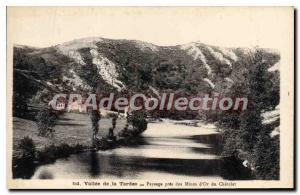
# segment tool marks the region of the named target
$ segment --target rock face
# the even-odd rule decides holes
[[[238,75],[250,66],[243,63],[250,55],[253,49],[241,48],[224,48],[208,45],[198,42],[194,42],[182,45],[172,46],[159,46],[145,42],[133,40],[115,40],[100,38],[92,38],[80,39],[46,48],[35,48],[27,46],[14,46],[14,92],[22,94],[26,97],[30,98],[39,92],[46,89],[50,91],[63,92],[89,92],[96,88],[107,92],[107,89],[120,92],[126,90],[135,91],[133,92],[149,90],[151,86],[159,91],[164,90],[183,91],[187,94],[207,93],[215,90],[224,91],[224,86],[229,87],[233,86],[239,78]],[[279,62],[280,58],[278,53],[269,49],[260,49],[266,66],[275,77],[279,76],[278,70],[273,66]]]

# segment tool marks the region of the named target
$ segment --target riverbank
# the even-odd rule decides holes
[[[98,170],[100,164],[110,167],[114,170],[118,170],[123,173],[122,167],[126,170],[131,170],[125,174],[131,177],[133,170],[138,172],[144,169],[143,175],[153,174],[153,170],[157,170],[157,174],[162,175],[161,171],[165,172],[173,177],[178,177],[182,174],[189,174],[189,177],[216,175],[230,179],[245,179],[239,173],[243,172],[243,167],[240,161],[233,159],[222,159],[219,155],[222,141],[220,134],[213,124],[208,124],[197,121],[179,121],[164,119],[150,123],[146,131],[140,136],[131,136],[124,138],[117,136],[115,141],[108,141],[108,139],[103,139],[97,143],[105,144],[97,148],[92,146],[89,116],[88,115],[68,113],[60,119],[55,127],[55,133],[53,138],[45,138],[37,136],[37,130],[33,121],[26,120],[18,118],[14,118],[14,144],[13,177],[26,179],[35,178],[44,179],[49,178],[48,172],[48,168],[54,166],[52,174],[54,178],[67,177],[71,170],[56,173],[57,165],[60,170],[71,168],[73,173],[82,176],[82,169],[86,170],[85,174],[90,174],[93,176],[98,173],[90,170]],[[18,146],[23,138],[27,136],[31,139],[35,148],[34,154],[29,158],[23,156]],[[111,119],[104,118],[100,120],[100,129],[98,137],[107,137],[109,128],[111,127]],[[126,125],[125,119],[118,119],[115,132],[115,135],[121,131]],[[77,165],[78,159],[85,168],[79,167],[80,171],[73,170],[74,167],[82,165]],[[229,177],[236,168],[239,167],[237,173],[233,177]],[[119,165],[116,166],[109,164],[106,162],[114,162]],[[106,173],[106,169],[101,171],[107,174],[112,173]],[[101,151],[108,149],[113,149],[115,150]],[[200,163],[204,168],[199,168]],[[145,160],[149,163],[144,164]]]
[[[54,135],[52,138],[38,136],[38,132],[37,127],[34,121],[24,119],[16,117],[13,118],[13,147],[14,155],[18,155],[19,151],[17,146],[19,145],[21,139],[25,137],[29,137],[34,141],[37,151],[43,150],[43,149],[52,145],[57,146],[67,143],[70,146],[83,145],[81,146],[90,147],[91,145],[92,131],[90,119],[88,114],[70,113],[66,113],[57,121],[57,125],[53,129],[55,130]],[[110,118],[101,118],[99,125],[99,130],[98,137],[106,137],[108,134],[108,129],[113,126]],[[125,127],[126,123],[126,119],[119,118],[118,117],[116,127],[113,133],[117,134]]]
[[[38,136],[38,132],[36,123],[30,120],[14,117],[13,122],[13,169],[14,177],[19,177],[19,175],[24,175],[24,168],[54,162],[56,159],[66,157],[72,154],[88,151],[106,149],[112,148],[130,142],[130,138],[120,138],[118,135],[113,142],[107,142],[108,130],[113,126],[110,118],[102,118],[99,123],[99,134],[98,132],[99,142],[103,145],[96,148],[92,145],[92,135],[90,118],[88,114],[72,113],[66,113],[57,121],[57,125],[53,128],[55,131],[52,137],[44,137]],[[121,130],[123,130],[126,124],[126,119],[118,118],[114,132],[116,136]],[[23,146],[25,137],[25,147],[27,151],[33,150],[32,154],[28,154],[28,152],[24,152],[24,148],[19,147],[23,139]]]
[[[182,180],[205,178],[221,179],[225,174],[222,165],[222,161],[217,154],[217,147],[219,135],[215,128],[209,128],[204,124],[197,127],[182,124],[174,124],[178,121],[164,119],[159,121],[148,123],[148,129],[136,138],[134,144],[128,144],[122,145],[111,150],[92,152],[85,152],[78,154],[71,155],[67,158],[62,158],[58,159],[53,163],[37,167],[30,179],[39,179],[43,178],[47,179],[103,179],[107,178],[124,179],[147,179],[168,178]]]

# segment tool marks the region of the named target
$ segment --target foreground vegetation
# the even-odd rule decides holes
[[[147,123],[143,123],[143,129],[137,126],[128,125],[127,120],[123,118],[117,118],[114,130],[114,139],[112,141],[108,131],[112,126],[112,118],[102,118],[100,121],[100,125],[96,144],[94,144],[92,135],[93,135],[89,114],[67,113],[60,117],[53,128],[53,134],[50,136],[40,136],[39,122],[14,117],[13,156],[13,169],[14,177],[18,178],[21,177],[28,177],[28,175],[24,174],[24,170],[29,169],[32,167],[42,164],[54,162],[56,159],[66,157],[70,155],[86,151],[101,150],[106,150],[125,145],[134,143],[135,136],[137,136],[147,128]],[[137,118],[133,120],[140,121]]]
[[[268,71],[268,64],[263,60],[264,56],[258,49],[244,61],[240,66],[244,66],[243,74],[237,74],[239,82],[236,83],[227,93],[223,92],[224,95],[229,95],[232,97],[239,97],[237,96],[247,97],[249,102],[248,109],[244,111],[236,112],[232,112],[232,111],[216,113],[210,116],[213,120],[217,121],[219,128],[222,129],[223,140],[224,142],[222,152],[222,156],[234,156],[247,162],[245,166],[252,170],[254,176],[258,179],[269,179],[267,180],[279,179],[280,145],[279,140],[279,135],[271,136],[272,131],[277,127],[279,127],[279,118],[271,122],[264,123],[262,114],[273,110],[279,103],[279,82],[278,77],[274,77],[274,73]]]

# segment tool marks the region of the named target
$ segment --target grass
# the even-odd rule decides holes
[[[63,144],[66,144],[71,147],[79,146],[87,147],[91,146],[92,142],[92,132],[90,116],[88,114],[74,113],[65,113],[58,121],[56,126],[53,129],[55,130],[53,138],[45,137],[47,138],[38,136],[37,124],[33,121],[20,118],[14,116],[13,123],[13,155],[18,155],[19,152],[17,147],[22,139],[27,136],[32,139],[36,147],[36,151],[41,151],[50,146],[59,146]],[[98,137],[104,137],[108,135],[108,130],[112,125],[111,118],[102,118],[99,123],[99,130]],[[116,134],[125,127],[126,119],[118,118],[116,128],[114,132]]]

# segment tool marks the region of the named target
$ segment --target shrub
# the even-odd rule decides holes
[[[120,137],[127,137],[131,136],[131,131],[129,129],[129,125],[128,122],[125,126],[118,134]]]
[[[46,109],[39,112],[36,117],[36,122],[38,129],[38,135],[41,136],[45,137],[49,136],[53,136],[54,130],[51,128],[55,126],[58,117],[57,117],[56,113],[51,110],[47,109]]]
[[[258,141],[254,149],[253,155],[256,167],[256,175],[258,179],[263,179],[270,180],[279,179],[280,159],[280,147],[279,136],[272,138],[267,134],[263,132],[262,131],[258,137]]]
[[[218,115],[220,128],[224,131],[222,135],[224,140],[222,156],[229,156],[236,152],[243,154],[243,158],[249,161],[255,168],[254,174],[257,179],[279,179],[279,157],[280,145],[278,140],[271,138],[269,134],[272,128],[270,127],[266,127],[262,122],[261,113],[274,108],[279,103],[279,87],[278,85],[279,75],[272,75],[268,70],[270,64],[266,64],[264,53],[262,51],[258,50],[247,58],[237,63],[241,67],[245,65],[244,71],[235,73],[236,69],[232,69],[236,77],[234,85],[231,88],[227,94],[238,97],[247,97],[249,101],[249,104],[246,111],[240,112],[222,112]]]
[[[13,167],[13,178],[17,178],[30,179],[35,169],[35,162],[33,162],[37,159],[36,156],[37,153],[35,145],[32,139],[28,137],[24,137],[20,142],[17,147],[20,152],[20,156],[14,156],[12,161]]]
[[[32,139],[26,136],[22,139],[21,140],[18,146],[18,148],[21,152],[21,157],[24,159],[29,159],[33,160],[35,159],[36,149],[35,145]]]
[[[13,97],[13,116],[21,117],[22,118],[26,117],[26,115],[28,112],[28,108],[27,103],[25,99],[25,96],[20,94],[16,92],[14,92]]]
[[[39,158],[41,162],[53,162],[55,159],[60,158],[68,157],[70,154],[77,153],[81,152],[83,150],[83,146],[82,146],[78,144],[73,147],[72,147],[67,144],[63,143],[64,144],[56,145],[53,144],[48,146],[43,151],[39,152]]]
[[[141,133],[147,129],[147,125],[148,123],[146,119],[146,113],[143,111],[137,111],[133,112],[131,116],[128,118],[128,122],[132,124],[135,136],[136,135],[137,135]]]

